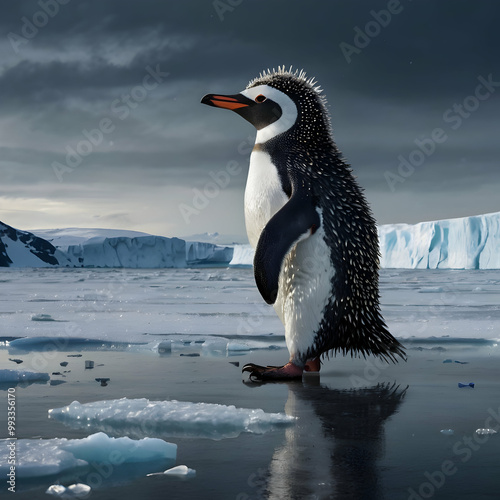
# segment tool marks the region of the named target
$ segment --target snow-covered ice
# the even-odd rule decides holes
[[[44,381],[48,381],[50,378],[49,373],[37,372],[30,370],[0,369],[0,384],[15,383],[25,382]]]
[[[157,438],[144,438],[140,440],[134,440],[127,437],[114,438],[100,432],[81,439],[68,439],[64,438],[44,439],[17,439],[16,444],[16,476],[20,478],[49,476],[59,474],[63,471],[86,467],[91,463],[110,463],[114,466],[128,463],[149,462],[168,459],[176,460],[177,445]],[[10,440],[0,440],[0,474],[3,478],[9,470],[8,460]]]
[[[150,401],[144,398],[138,399],[123,398],[116,400],[106,400],[82,404],[76,401],[65,407],[48,410],[50,417],[75,428],[89,428],[109,432],[126,430],[127,435],[140,436],[153,434],[168,437],[185,437],[208,438],[216,440],[235,437],[244,432],[258,434],[262,434],[279,427],[288,426],[294,423],[295,419],[281,413],[267,413],[260,409],[239,408],[220,404],[173,401]]]

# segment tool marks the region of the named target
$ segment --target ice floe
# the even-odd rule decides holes
[[[64,438],[46,439],[19,439],[15,441],[16,462],[16,474],[17,478],[51,476],[62,472],[89,466],[92,463],[109,463],[115,466],[128,463],[148,462],[169,459],[176,460],[177,445],[157,438],[146,438],[139,440],[134,440],[127,437],[114,438],[100,432],[81,439],[68,439]],[[11,440],[0,440],[0,474],[3,478],[9,470],[8,459],[10,451],[9,447]]]
[[[293,424],[296,418],[280,413],[267,413],[260,409],[237,408],[220,404],[173,401],[150,401],[146,399],[123,399],[97,401],[83,404],[76,401],[65,407],[49,410],[49,416],[73,428],[83,428],[113,433],[126,431],[128,435],[136,437],[151,435],[166,437],[189,437],[219,439],[235,437],[244,432],[262,434],[275,428]]]

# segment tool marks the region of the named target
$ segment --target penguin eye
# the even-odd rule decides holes
[[[261,103],[267,100],[267,97],[262,94],[259,95],[255,97],[255,101],[258,103]]]

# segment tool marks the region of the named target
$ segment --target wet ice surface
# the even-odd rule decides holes
[[[263,435],[242,433],[237,437],[215,441],[196,436],[167,439],[178,445],[176,465],[185,464],[196,470],[196,476],[185,482],[173,477],[146,476],[168,468],[158,462],[115,467],[97,463],[80,474],[67,473],[49,480],[19,480],[17,499],[49,498],[44,491],[58,480],[65,486],[81,482],[92,486],[92,499],[172,498],[177,499],[204,498],[343,498],[397,499],[417,496],[449,499],[497,499],[500,483],[497,471],[500,441],[496,433],[476,433],[477,429],[500,429],[500,353],[495,341],[500,335],[500,271],[383,271],[381,277],[383,310],[391,331],[404,340],[409,356],[408,362],[388,366],[372,358],[365,360],[338,357],[325,362],[320,379],[288,384],[243,385],[240,369],[246,363],[283,364],[287,359],[282,327],[272,308],[263,305],[253,282],[252,270],[43,270],[11,269],[0,272],[0,325],[2,337],[37,337],[4,344],[0,351],[0,370],[18,367],[8,358],[24,360],[20,368],[50,373],[50,382],[22,382],[16,385],[18,439],[82,439],[99,429],[68,427],[47,417],[49,409],[64,407],[76,399],[82,404],[123,398],[206,403],[262,410],[267,413],[283,413],[299,419],[292,427],[275,429]],[[5,438],[7,386],[0,384],[0,438]],[[123,429],[110,427],[105,433],[116,438],[123,436]],[[171,350],[159,354],[159,342],[170,342]],[[474,388],[458,388],[458,382],[474,382]],[[144,434],[155,438],[154,428],[145,426]],[[94,360],[94,369],[85,369],[85,360]],[[43,314],[55,321],[32,321]],[[109,378],[108,386],[101,386],[96,378]],[[6,492],[6,484],[0,482],[0,493]]]
[[[258,341],[260,336],[283,340],[283,328],[272,307],[266,305],[258,294],[251,269],[141,270],[113,269],[3,269],[0,274],[0,336],[20,337],[47,336],[95,339],[111,342],[151,343],[167,338],[188,339],[192,336],[253,337]],[[391,331],[400,338],[421,338],[438,337],[494,339],[500,336],[496,328],[500,315],[500,270],[473,271],[429,270],[381,270],[382,309]]]

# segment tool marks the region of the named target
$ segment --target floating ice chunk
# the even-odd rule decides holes
[[[443,429],[439,431],[441,432],[439,433],[442,433],[444,435],[452,435],[454,434],[454,430],[452,429]]]
[[[172,349],[172,341],[170,340],[166,340],[168,341],[162,341],[158,346],[158,352],[161,356],[163,354],[167,354],[171,353]]]
[[[135,437],[141,437],[152,434],[164,437],[199,437],[217,440],[237,436],[244,432],[260,434],[267,432],[277,427],[291,425],[296,419],[281,413],[266,413],[261,409],[248,409],[218,404],[171,401],[150,401],[146,399],[123,399],[98,401],[84,404],[75,401],[68,406],[49,410],[49,417],[60,421],[74,428],[82,428],[105,431],[110,433],[120,429]]]
[[[141,440],[133,440],[128,437],[113,438],[101,432],[79,440],[70,440],[61,446],[61,449],[68,451],[79,458],[88,462],[102,462],[109,461],[111,451],[115,451],[114,455],[120,457],[119,463],[127,463],[144,462],[168,458],[176,458],[177,445],[166,442],[160,439],[147,437]]]
[[[55,319],[49,314],[33,314],[31,318],[32,321],[55,321]]]
[[[129,463],[146,462],[167,459],[176,459],[177,445],[155,438],[145,438],[138,441],[128,437],[112,438],[103,433],[97,433],[82,439],[73,439],[69,440],[65,438],[47,439],[17,439],[16,444],[16,477],[38,477],[59,474],[63,471],[86,467],[91,463]],[[5,476],[9,470],[8,459],[10,451],[9,446],[10,440],[0,441],[0,476]]]
[[[47,381],[51,378],[48,373],[37,372],[29,370],[20,370],[0,369],[0,383],[10,383],[38,381]]]
[[[167,475],[173,476],[190,477],[194,477],[196,474],[196,470],[189,468],[185,465],[181,465],[174,467],[165,471],[164,474]]]
[[[497,432],[496,430],[488,428],[480,428],[475,431],[477,435],[489,435],[496,434]]]
[[[420,293],[440,293],[444,292],[444,289],[441,287],[434,287],[430,286],[432,287],[423,287],[419,290],[417,291]]]
[[[57,485],[52,485],[46,490],[46,494],[49,494],[55,496],[62,496],[66,490],[66,489],[67,488],[62,485],[56,484]]]
[[[76,483],[78,484],[73,484],[67,487],[60,485],[51,485],[46,491],[46,493],[55,496],[66,499],[69,498],[78,498],[82,499],[89,495],[91,491],[91,487],[85,484],[81,483]]]
[[[252,349],[250,345],[246,343],[229,342],[227,346],[227,350],[230,351],[249,351]]]
[[[169,476],[184,477],[182,478],[195,477],[196,475],[196,470],[189,468],[185,465],[180,465],[159,473],[151,473],[146,476],[162,476],[166,475]]]

